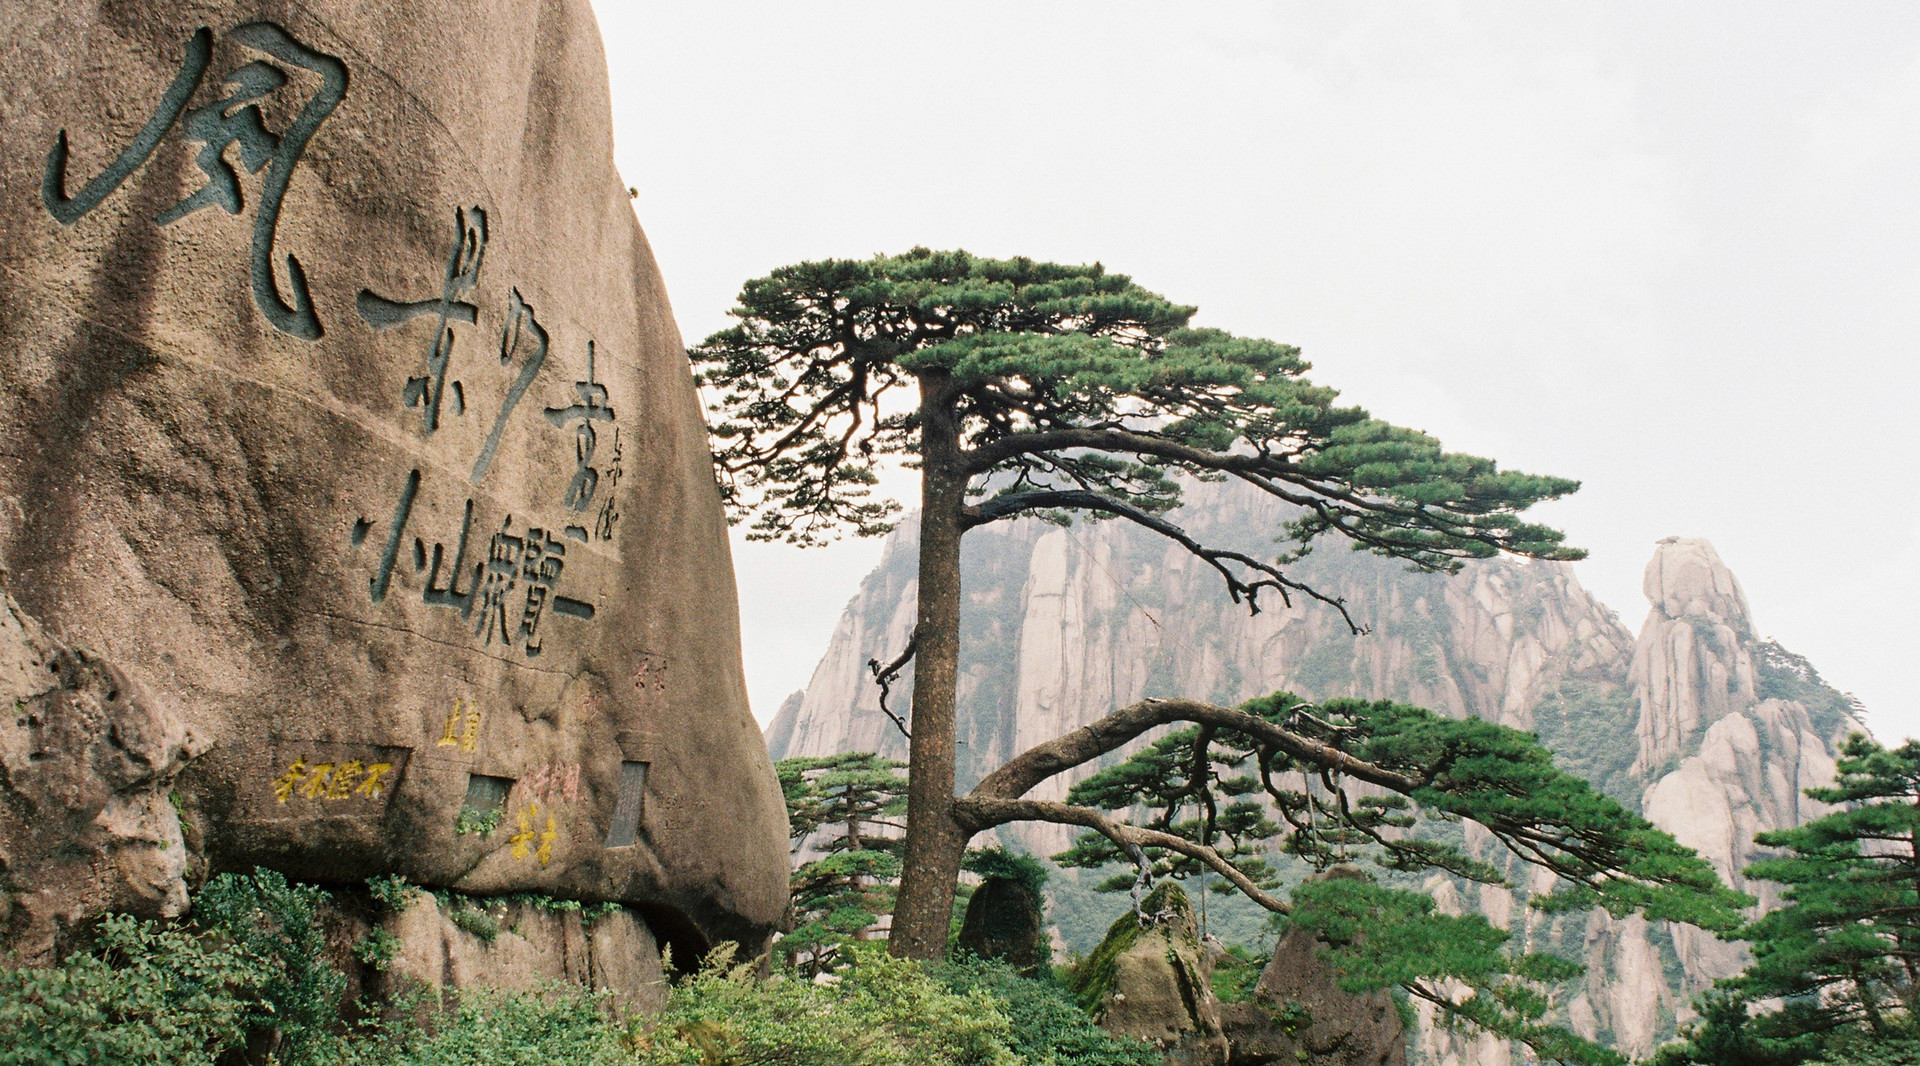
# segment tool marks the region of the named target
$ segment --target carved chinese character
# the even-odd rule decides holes
[[[617,486],[623,474],[622,465],[622,450],[619,426],[614,426],[612,456],[606,472],[607,493],[596,518],[594,533],[600,541],[611,541],[614,527],[620,517],[617,507]]]
[[[545,827],[539,838],[539,845],[536,856],[539,865],[544,867],[551,861],[553,845],[558,834],[556,820],[553,814],[549,812],[545,821]]]
[[[444,269],[442,290],[438,298],[408,302],[394,301],[363,288],[356,298],[356,310],[376,331],[396,327],[418,316],[435,316],[435,330],[428,351],[427,374],[409,378],[402,393],[406,407],[424,407],[425,432],[430,435],[438,428],[455,336],[450,323],[476,323],[479,308],[461,298],[476,288],[487,242],[486,211],[475,205],[455,211],[456,235]],[[455,414],[464,412],[464,390],[459,380],[453,382]]]
[[[392,763],[378,762],[367,766],[365,776],[356,790],[358,794],[371,799],[378,799],[383,793],[385,787],[381,782],[381,778],[392,769]]]
[[[98,206],[146,162],[184,114],[186,136],[205,145],[196,159],[208,183],[156,218],[162,226],[204,207],[219,206],[232,215],[241,212],[244,200],[239,176],[224,156],[227,146],[238,145],[241,165],[251,174],[264,175],[255,210],[250,261],[251,287],[256,306],[276,329],[309,341],[320,339],[324,330],[313,308],[304,270],[293,254],[284,256],[290,300],[281,293],[275,273],[275,245],[281,208],[294,170],[314,134],[343,100],[349,81],[346,65],[338,58],[305,47],[278,25],[257,21],[234,28],[227,37],[280,63],[319,74],[321,87],[307,99],[285,131],[277,134],[267,128],[259,102],[290,83],[282,67],[262,60],[247,61],[218,82],[228,94],[188,111],[187,105],[201,85],[212,57],[213,33],[204,26],[189,40],[180,70],[160,100],[154,114],[115,159],[71,197],[67,195],[69,141],[63,129],[47,157],[42,186],[42,203],[59,222],[70,226]]]
[[[595,344],[588,340],[587,380],[575,382],[575,391],[580,402],[566,407],[545,409],[544,413],[549,422],[558,428],[576,420],[576,469],[562,500],[571,511],[585,512],[590,504],[598,485],[599,474],[592,466],[596,444],[596,434],[593,423],[597,421],[612,421],[616,414],[607,403],[609,391],[595,380]]]
[[[510,291],[507,321],[502,330],[500,349],[500,363],[508,366],[525,351],[520,371],[509,388],[493,426],[471,473],[471,481],[478,485],[489,468],[510,415],[520,402],[544,363],[549,349],[549,335],[537,320],[532,307],[525,302],[516,288]]]
[[[326,790],[328,778],[333,768],[333,763],[319,763],[311,767],[311,775],[300,792],[308,798],[317,798]]]
[[[484,643],[491,644],[497,628],[503,642],[511,643],[514,634],[507,617],[507,597],[517,585],[525,546],[525,538],[512,536],[509,531],[512,519],[509,515],[500,531],[494,534],[489,545],[483,580],[479,588],[481,603],[481,617],[476,626],[476,633],[484,632]]]
[[[335,769],[328,786],[322,798],[329,800],[344,800],[350,798],[353,788],[363,773],[363,764],[356,759],[340,763]]]
[[[297,784],[306,776],[310,769],[303,758],[297,758],[283,775],[272,783],[272,789],[278,802],[283,804],[287,802]]]
[[[530,805],[519,810],[517,822],[518,831],[509,837],[510,851],[513,859],[522,860],[528,856],[529,846],[535,835],[532,819],[537,816],[538,806]]]

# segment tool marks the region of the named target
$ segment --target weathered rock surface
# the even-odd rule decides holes
[[[960,740],[962,786],[1035,742],[1069,731],[1142,696],[1184,694],[1229,703],[1281,687],[1318,699],[1338,695],[1401,699],[1536,731],[1561,762],[1707,855],[1728,879],[1772,903],[1769,888],[1742,881],[1738,871],[1753,860],[1752,831],[1801,823],[1819,812],[1801,792],[1831,774],[1837,742],[1860,727],[1856,708],[1797,657],[1759,638],[1739,584],[1705,541],[1673,538],[1658,544],[1644,583],[1652,608],[1637,640],[1561,566],[1501,560],[1470,564],[1455,578],[1410,574],[1396,564],[1327,546],[1295,568],[1295,575],[1344,598],[1373,633],[1355,639],[1328,608],[1309,602],[1249,618],[1179,549],[1117,521],[1061,529],[1034,522],[978,528],[965,542]],[[1482,914],[1532,947],[1552,946],[1587,960],[1590,972],[1567,999],[1567,1020],[1585,1036],[1606,1038],[1629,1055],[1646,1055],[1687,1015],[1693,994],[1741,965],[1738,948],[1697,932],[1631,919],[1540,914],[1525,901],[1554,887],[1551,878],[1514,866],[1515,889],[1435,882],[1447,905]],[[879,711],[865,661],[897,653],[912,625],[914,531],[902,527],[844,615],[808,688],[768,733],[777,757],[865,749],[905,755],[897,734]],[[1260,552],[1285,514],[1246,494],[1197,485],[1177,518],[1207,539]],[[1448,1066],[1507,1066],[1516,1053],[1502,1041],[1443,1032],[1423,1023],[1421,1058]],[[1070,830],[1029,826],[1004,829],[1001,837],[1043,856],[1063,849]],[[1468,846],[1490,862],[1512,863],[1485,834],[1468,827]],[[1034,795],[1059,799],[1071,778],[1046,785]]]
[[[1165,1053],[1166,1066],[1225,1066],[1228,1050],[1217,1003],[1210,988],[1210,969],[1196,930],[1191,907],[1182,891],[1171,882],[1161,885],[1142,902],[1150,924],[1143,927],[1131,912],[1121,916],[1075,977],[1083,1004],[1091,1000],[1097,1022],[1110,1032],[1149,1041]]]
[[[180,815],[168,798],[178,774],[205,746],[175,705],[144,691],[112,665],[86,651],[54,640],[7,594],[0,608],[0,698],[12,705],[0,728],[0,936],[16,964],[44,964],[60,954],[68,931],[85,918],[111,909],[152,917],[173,917],[187,909],[190,859]]]
[[[1320,944],[1312,935],[1296,927],[1280,937],[1256,987],[1252,1002],[1220,1005],[1224,1031],[1230,1045],[1229,1066],[1266,1066],[1307,1061],[1351,1066],[1404,1066],[1407,1059],[1407,1037],[1391,995],[1383,991],[1359,995],[1341,991],[1330,968],[1319,958]]]
[[[1645,570],[1643,589],[1652,606],[1635,645],[1631,674],[1641,705],[1635,773],[1649,775],[1664,771],[1707,726],[1755,701],[1750,612],[1743,592],[1709,543],[1699,539],[1665,538]]]
[[[659,274],[612,162],[604,56],[587,0],[360,3],[43,4],[0,0],[0,291],[0,554],[21,604],[62,641],[93,648],[211,745],[174,785],[215,870],[264,864],[298,877],[344,882],[386,872],[478,894],[522,890],[635,904],[672,940],[763,939],[786,907],[784,808],[742,685],[731,567],[697,399]],[[462,807],[501,813],[504,832],[456,834]],[[149,803],[110,816],[128,824],[166,821]]]
[[[622,1009],[650,1013],[664,1004],[665,984],[659,945],[644,920],[624,909],[588,920],[578,911],[556,912],[520,902],[493,904],[462,899],[450,910],[427,893],[417,893],[408,908],[381,921],[381,927],[397,937],[401,945],[384,976],[390,982],[413,982],[432,989],[480,987],[511,991],[531,991],[546,983],[563,982],[611,992]],[[475,928],[492,932],[491,939]]]
[[[1012,878],[990,876],[983,880],[970,899],[954,946],[956,951],[1005,962],[1026,976],[1038,976],[1044,968],[1050,966],[1051,946],[1043,930],[1044,902],[1040,894],[1023,882]]]

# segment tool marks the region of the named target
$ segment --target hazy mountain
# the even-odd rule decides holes
[[[976,529],[966,539],[960,701],[962,789],[1015,753],[1147,695],[1185,695],[1229,704],[1280,688],[1318,699],[1344,695],[1396,699],[1535,731],[1562,763],[1703,852],[1730,882],[1772,904],[1772,892],[1739,878],[1758,830],[1796,824],[1820,812],[1800,791],[1831,776],[1837,742],[1859,726],[1856,704],[1824,684],[1806,662],[1757,636],[1740,586],[1704,540],[1668,539],[1657,546],[1645,578],[1650,610],[1637,638],[1562,565],[1504,558],[1471,565],[1456,577],[1414,573],[1398,563],[1328,544],[1296,567],[1293,575],[1339,598],[1371,633],[1355,638],[1331,607],[1303,599],[1253,615],[1229,599],[1216,573],[1180,548],[1121,521],[1057,526],[1028,521]],[[1513,891],[1434,879],[1427,884],[1445,907],[1480,911],[1533,947],[1549,945],[1588,962],[1589,972],[1565,1004],[1572,1025],[1633,1055],[1643,1055],[1673,1030],[1695,992],[1745,964],[1742,948],[1694,931],[1596,915],[1547,917],[1525,907],[1525,896],[1550,887],[1516,866]],[[808,687],[787,700],[767,731],[774,758],[867,749],[905,758],[905,740],[881,712],[866,662],[890,659],[905,645],[913,620],[915,531],[909,523],[891,536],[879,565],[849,604]],[[1267,552],[1284,510],[1248,491],[1201,484],[1176,518],[1202,541]],[[1423,1036],[1423,1059],[1463,1066],[1508,1062],[1508,1049],[1498,1042],[1433,1031]],[[1094,907],[1076,878],[1056,885],[1055,920],[1073,947],[1120,904]],[[1003,838],[1044,856],[1067,846],[1067,828],[1035,825],[1002,830]],[[1499,846],[1470,832],[1467,843],[1493,862]],[[1070,782],[1061,778],[1035,794],[1059,799]]]

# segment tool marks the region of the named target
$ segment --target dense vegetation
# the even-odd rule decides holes
[[[276,872],[216,876],[197,897],[191,919],[170,923],[113,915],[100,924],[89,947],[50,967],[0,969],[0,1066],[142,1062],[208,1066],[244,1047],[260,1062],[294,1066],[718,1066],[755,1063],[815,1066],[1149,1066],[1159,1060],[1142,1045],[1101,1032],[1054,983],[1024,979],[1002,964],[963,959],[934,966],[890,958],[879,944],[840,944],[831,982],[815,983],[789,971],[765,979],[756,960],[736,960],[729,945],[711,953],[697,971],[673,984],[657,1017],[626,1017],[608,999],[574,986],[552,986],[534,995],[468,990],[446,1000],[415,989],[385,1001],[342,1004],[347,978],[333,965],[319,924],[327,893],[311,885],[291,885]],[[397,905],[415,890],[387,880],[374,885],[376,899]]]
[[[1701,1002],[1701,1020],[1657,1056],[1658,1066],[1799,1066],[1804,1063],[1892,1064],[1920,1062],[1920,763],[1920,741],[1889,750],[1858,733],[1845,744],[1833,786],[1806,790],[1811,798],[1840,808],[1801,827],[1759,834],[1757,842],[1779,853],[1750,866],[1747,875],[1785,885],[1786,905],[1748,924],[1737,934],[1751,945],[1754,961],[1744,973],[1722,983]]]

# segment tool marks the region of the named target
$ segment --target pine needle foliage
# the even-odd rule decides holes
[[[871,937],[880,917],[891,911],[899,872],[906,783],[899,763],[866,752],[782,760],[775,768],[786,797],[795,856],[810,855],[793,871],[790,887],[795,928],[780,940],[777,951],[805,977],[831,971],[845,959],[845,944]]]
[[[1895,1062],[1920,1054],[1920,740],[1890,750],[1857,732],[1844,743],[1832,786],[1805,790],[1808,797],[1840,808],[1796,828],[1760,833],[1755,841],[1778,852],[1747,867],[1747,876],[1781,884],[1786,905],[1762,916],[1738,932],[1752,947],[1753,963],[1702,1001],[1702,1019],[1658,1055],[1659,1065],[1790,1066],[1816,1059],[1827,1062]]]
[[[1499,469],[1491,459],[1447,451],[1430,435],[1379,420],[1304,376],[1310,367],[1292,345],[1190,326],[1194,312],[1103,268],[915,249],[905,255],[799,263],[745,283],[733,314],[739,322],[688,351],[707,394],[717,478],[733,520],[752,519],[750,537],[810,545],[846,532],[874,536],[890,529],[899,504],[872,494],[886,463],[918,469],[920,484],[916,622],[907,650],[875,676],[890,679],[913,660],[910,742],[912,786],[892,940],[894,950],[921,959],[941,956],[968,833],[954,804],[961,537],[980,525],[1026,516],[1066,523],[1075,515],[1138,524],[1199,558],[1251,612],[1301,596],[1331,605],[1356,634],[1365,631],[1341,600],[1290,576],[1289,569],[1325,534],[1425,570],[1455,572],[1464,560],[1511,552],[1542,559],[1578,559],[1559,531],[1521,518],[1530,506],[1576,490],[1576,481]],[[1299,517],[1275,529],[1277,550],[1270,556],[1207,545],[1168,519],[1186,482],[1234,479],[1298,508]]]
[[[1558,875],[1563,888],[1529,901],[1548,912],[1593,906],[1730,932],[1752,900],[1723,887],[1707,862],[1585,782],[1558,769],[1530,734],[1473,719],[1450,719],[1394,701],[1331,700],[1310,709],[1291,694],[1280,693],[1241,705],[1252,717],[1323,738],[1370,769],[1403,775],[1399,793],[1343,779],[1322,761],[1304,762],[1235,729],[1205,725],[1168,732],[1130,758],[1077,783],[1067,803],[1130,814],[1129,824],[1211,849],[1260,890],[1279,883],[1265,855],[1274,844],[1318,869],[1347,873],[1299,885],[1286,904],[1288,920],[1310,929],[1327,946],[1342,986],[1355,993],[1395,987],[1433,1004],[1449,1019],[1525,1043],[1540,1057],[1595,1066],[1617,1064],[1620,1056],[1547,1022],[1551,987],[1580,973],[1579,965],[1548,955],[1513,951],[1507,934],[1478,917],[1439,915],[1431,896],[1382,884],[1354,864],[1405,874],[1441,873],[1505,887],[1501,869],[1447,842],[1432,829],[1472,820],[1521,857]],[[1148,843],[1132,856],[1107,833],[1087,832],[1055,860],[1066,866],[1097,867],[1129,860],[1141,865],[1135,877],[1117,877],[1101,887],[1123,889],[1141,878],[1188,877],[1206,868],[1194,855]]]
[[[887,458],[918,456],[921,419],[908,396],[930,371],[947,383],[944,401],[960,425],[987,520],[1016,513],[1164,514],[1180,501],[1176,469],[1203,478],[1238,476],[1309,510],[1288,532],[1301,547],[1328,530],[1344,533],[1358,546],[1442,570],[1504,550],[1545,558],[1579,559],[1558,531],[1519,520],[1518,511],[1578,488],[1573,480],[1502,471],[1490,460],[1444,450],[1432,436],[1379,421],[1304,377],[1310,366],[1295,346],[1187,326],[1195,308],[1174,303],[1097,264],[1076,266],[915,248],[905,255],[799,263],[745,283],[733,313],[740,324],[709,337],[689,353],[711,398],[717,471],[735,517],[754,516],[751,537],[813,544],[844,531],[871,536],[888,531],[899,505],[870,495]]]

